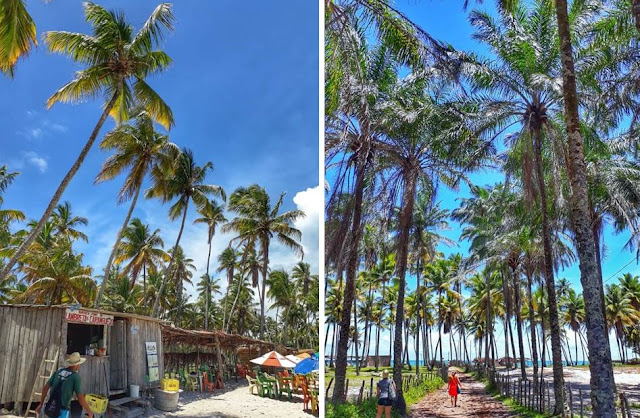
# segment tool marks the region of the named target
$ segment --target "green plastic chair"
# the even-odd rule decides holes
[[[266,379],[263,375],[259,374],[257,376],[258,390],[261,397],[265,397],[266,394],[270,397],[272,397],[273,396],[272,385],[270,381]]]

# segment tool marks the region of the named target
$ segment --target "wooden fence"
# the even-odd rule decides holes
[[[555,401],[553,393],[553,383],[543,379],[539,380],[527,379],[523,380],[517,373],[510,373],[498,372],[492,369],[486,370],[482,365],[476,365],[475,372],[481,377],[486,377],[489,382],[502,396],[510,398],[518,404],[532,411],[545,414],[551,414],[555,407]],[[589,417],[593,415],[590,409],[590,395],[579,388],[576,395],[578,399],[574,400],[574,390],[569,382],[565,387],[565,417]],[[625,393],[619,393],[621,418],[633,418]]]
[[[402,383],[403,387],[403,393],[414,387],[416,387],[427,381],[432,380],[447,374],[446,368],[442,369],[422,372],[418,377],[414,374],[408,375],[403,375]],[[367,386],[367,382],[363,380],[359,388],[358,393],[353,402],[356,404],[360,404],[366,400],[376,396],[374,381],[375,377],[371,377]],[[335,378],[331,378],[326,390],[326,399],[329,399],[329,392]],[[345,396],[348,400],[349,394],[349,386],[350,382],[347,378],[345,386]]]

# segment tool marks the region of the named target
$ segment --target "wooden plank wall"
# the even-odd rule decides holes
[[[80,376],[82,385],[82,389],[85,393],[89,393],[108,396],[109,392],[109,388],[107,384],[109,381],[109,363],[110,359],[108,356],[104,357],[90,356],[81,356],[86,358],[86,362],[80,366],[78,372]]]
[[[110,330],[110,334],[108,350],[108,354],[110,357],[110,390],[118,390],[127,389],[127,379],[126,366],[127,357],[126,338],[127,320],[116,320]]]
[[[127,368],[128,384],[138,385],[142,388],[146,386],[145,377],[148,373],[147,369],[146,350],[145,342],[156,342],[158,352],[159,372],[159,377],[162,378],[164,373],[161,324],[156,322],[143,320],[136,318],[127,318]],[[159,387],[160,381],[150,382],[152,387]],[[134,333],[132,327],[138,328]]]
[[[67,327],[64,318],[64,309],[56,308],[37,308],[4,306],[0,305],[0,404],[14,402],[27,401],[34,381],[39,373],[38,367],[45,348],[49,349],[49,357],[52,357],[56,350],[60,350],[59,359],[64,359],[66,347],[66,337],[63,341],[63,330]]]

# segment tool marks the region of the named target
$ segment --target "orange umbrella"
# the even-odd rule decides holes
[[[311,355],[305,352],[303,353],[298,354],[295,356],[301,359],[306,359],[311,357]]]
[[[258,358],[250,360],[253,363],[269,367],[291,368],[295,368],[295,363],[280,354],[275,351],[271,351]]]

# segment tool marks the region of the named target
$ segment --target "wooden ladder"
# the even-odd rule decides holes
[[[47,359],[48,348],[45,348],[38,369],[38,374],[34,380],[24,417],[26,418],[30,413],[37,417],[38,415],[35,410],[31,410],[32,399],[34,395],[41,396],[42,392],[36,392],[36,388],[42,388],[51,375],[56,369],[58,361],[59,349],[55,351],[55,356],[51,359]],[[51,369],[47,371],[47,365],[52,365]]]

